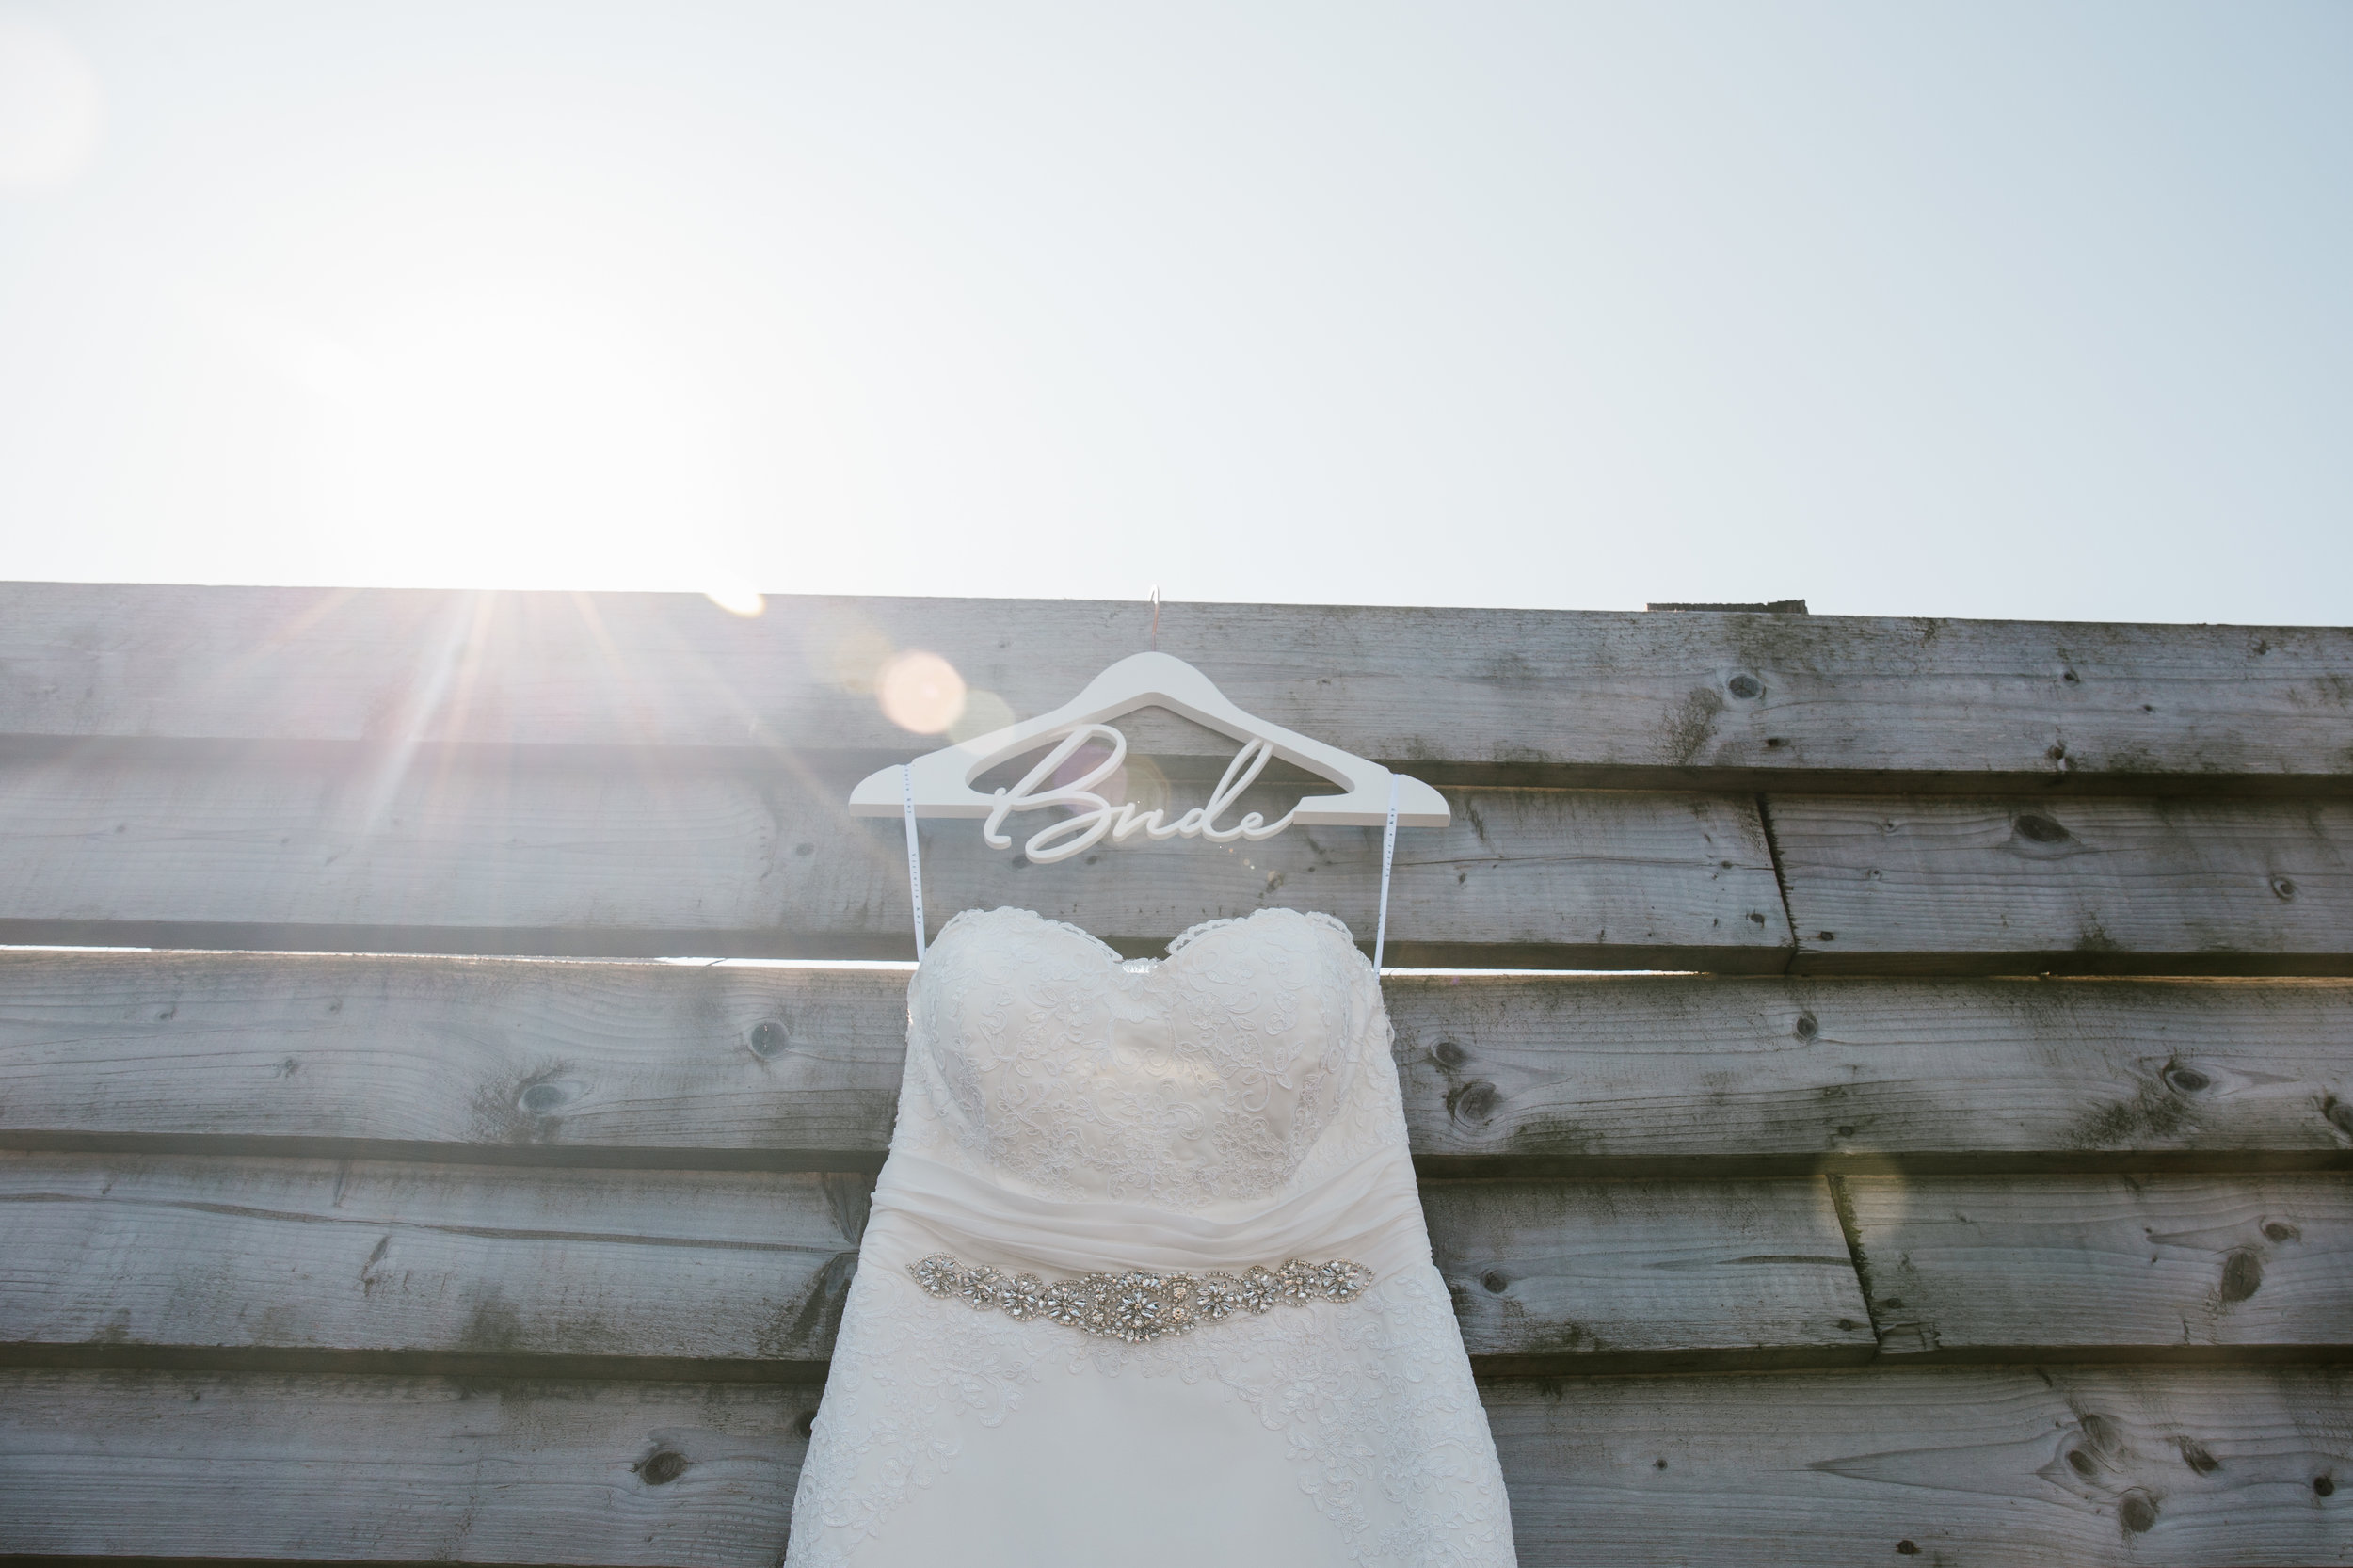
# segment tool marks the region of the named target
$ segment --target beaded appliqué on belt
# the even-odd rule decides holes
[[[908,1266],[918,1286],[936,1299],[958,1298],[976,1310],[1000,1310],[1019,1322],[1040,1318],[1102,1337],[1138,1343],[1188,1333],[1201,1324],[1221,1321],[1241,1311],[1266,1313],[1278,1304],[1300,1306],[1322,1300],[1347,1303],[1361,1294],[1373,1279],[1372,1271],[1353,1261],[1289,1261],[1277,1270],[1255,1265],[1240,1274],[1144,1272],[1094,1274],[1048,1282],[1027,1272],[1008,1277],[991,1266],[967,1267],[947,1255],[933,1255]]]

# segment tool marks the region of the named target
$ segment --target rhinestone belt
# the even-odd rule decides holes
[[[1040,1318],[1102,1337],[1138,1343],[1188,1333],[1204,1323],[1221,1321],[1241,1311],[1263,1314],[1279,1304],[1303,1307],[1316,1301],[1352,1302],[1373,1281],[1372,1271],[1353,1261],[1289,1261],[1276,1270],[1256,1265],[1239,1274],[1144,1272],[1093,1274],[1048,1282],[1027,1272],[1010,1277],[988,1266],[968,1267],[947,1255],[932,1255],[908,1267],[918,1286],[936,1299],[958,1298],[975,1310],[999,1310],[1019,1322]]]

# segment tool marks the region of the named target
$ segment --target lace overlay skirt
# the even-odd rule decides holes
[[[1375,1282],[1358,1300],[1289,1307],[1143,1345],[1121,1344],[1037,1320],[1021,1322],[926,1295],[909,1276],[868,1263],[856,1277],[796,1499],[789,1568],[952,1563],[963,1568],[1039,1568],[1105,1555],[1133,1568],[1201,1568],[1205,1564],[1396,1564],[1402,1568],[1495,1568],[1513,1562],[1500,1480],[1441,1276],[1426,1263]]]

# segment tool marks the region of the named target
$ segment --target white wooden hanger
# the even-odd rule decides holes
[[[1141,831],[1153,838],[1206,836],[1216,841],[1267,838],[1291,824],[1443,827],[1450,821],[1448,804],[1429,784],[1249,714],[1231,701],[1199,669],[1171,655],[1155,651],[1129,655],[1102,671],[1072,702],[1035,718],[879,770],[858,784],[849,801],[854,815],[984,818],[984,836],[995,848],[1011,845],[996,829],[1009,812],[1060,805],[1079,811],[1032,839],[1027,852],[1032,860],[1063,859],[1111,835],[1116,842]],[[1146,707],[1162,707],[1244,744],[1205,808],[1196,808],[1169,824],[1160,811],[1140,813],[1134,805],[1113,806],[1091,791],[1118,771],[1127,741],[1108,721]],[[1228,828],[1218,826],[1217,816],[1255,778],[1271,754],[1340,785],[1340,794],[1305,797],[1289,813],[1271,825],[1252,812]],[[1060,742],[1017,787],[984,795],[971,780],[1007,760],[1056,740]],[[1091,738],[1108,744],[1112,756],[1072,784],[1040,791],[1038,786]]]

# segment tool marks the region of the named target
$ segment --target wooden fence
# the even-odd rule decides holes
[[[1490,972],[1392,977],[1399,1061],[1433,1239],[1488,1398],[1525,1564],[2329,1564],[2353,1562],[2353,632],[1839,618],[1172,605],[1159,645],[1203,665],[1243,708],[1441,784],[1454,825],[1401,837],[1390,961]],[[0,587],[0,1557],[773,1565],[900,1072],[904,968],[667,964],[674,957],[909,958],[901,825],[846,816],[855,778],[926,745],[881,718],[872,681],[892,648],[934,649],[1017,714],[1047,709],[1149,635],[1140,604],[781,599],[751,621],[684,598],[35,586]],[[1233,853],[1183,842],[1027,870],[949,822],[926,826],[927,904],[1032,906],[1145,952],[1193,921],[1295,903],[1371,929],[1378,832],[1303,828]],[[1181,785],[1223,762],[1175,723],[1128,727]]]

